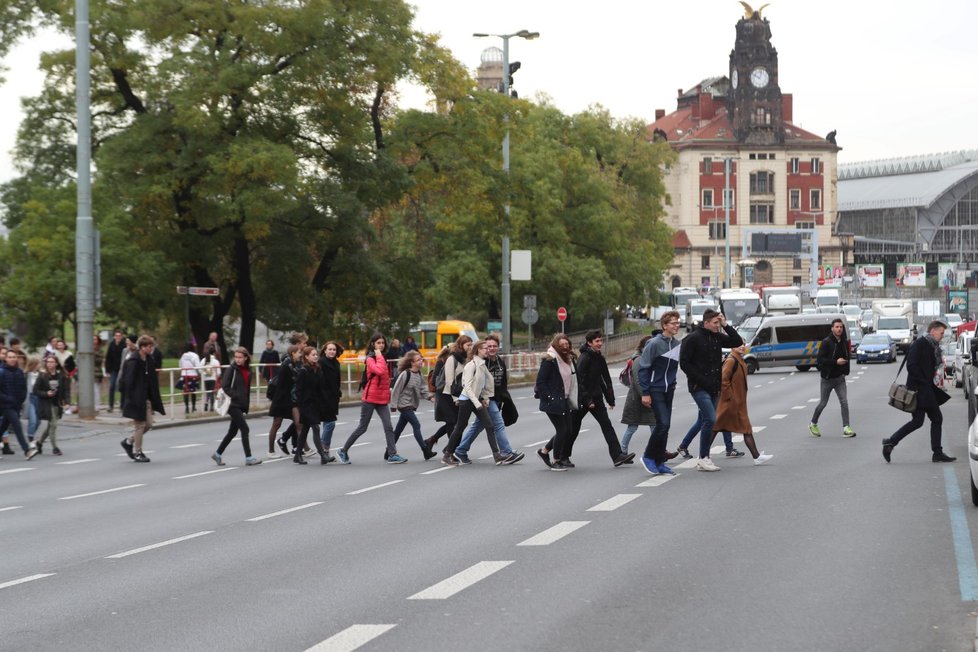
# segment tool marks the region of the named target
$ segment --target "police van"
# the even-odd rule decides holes
[[[848,331],[845,327],[845,316],[840,313],[818,313],[814,314],[783,315],[764,317],[756,331],[747,343],[748,347],[743,357],[749,373],[753,373],[762,367],[781,366],[794,366],[800,371],[806,371],[815,366],[819,348],[821,341],[830,335],[832,322],[836,319],[842,319],[844,330],[843,337],[848,346]]]

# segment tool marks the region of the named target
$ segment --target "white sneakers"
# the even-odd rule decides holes
[[[710,472],[719,471],[720,467],[716,466],[709,457],[705,458],[699,458],[696,463],[696,470],[701,471]]]
[[[758,457],[754,461],[754,465],[757,466],[762,465],[769,461],[773,458],[773,454],[767,454],[761,450]]]

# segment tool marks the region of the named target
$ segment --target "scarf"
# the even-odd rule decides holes
[[[563,383],[565,395],[569,400],[572,409],[577,409],[576,373],[570,363],[565,361],[553,347],[549,347],[547,353],[556,360]]]

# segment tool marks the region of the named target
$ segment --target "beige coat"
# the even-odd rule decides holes
[[[752,426],[749,419],[747,408],[747,367],[741,356],[736,351],[732,351],[723,364],[721,390],[717,409],[716,420],[713,427],[714,432],[727,431],[741,433],[752,433]]]

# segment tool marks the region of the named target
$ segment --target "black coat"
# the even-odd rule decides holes
[[[723,358],[722,348],[734,348],[743,344],[743,340],[734,328],[729,324],[724,327],[726,332],[715,333],[702,326],[697,327],[693,332],[682,340],[680,352],[680,367],[687,376],[689,392],[704,390],[712,394],[718,394],[720,390]]]
[[[280,354],[274,349],[264,349],[261,355],[259,362],[262,365],[261,370],[262,377],[267,380],[271,378],[276,370],[275,366],[281,362]]]
[[[269,410],[269,416],[292,419],[292,408],[295,404],[295,365],[290,357],[285,356],[282,361],[275,376],[276,389]]]
[[[301,366],[296,376],[296,391],[301,422],[304,424],[317,425],[323,420],[323,415],[326,410],[327,396],[326,391],[325,378],[320,369],[316,369],[309,366]]]
[[[615,407],[615,397],[607,362],[601,353],[593,350],[585,343],[581,348],[581,353],[577,366],[578,375],[579,399],[578,403],[581,408],[586,407],[593,403],[596,406],[603,405],[602,399],[606,400],[609,406]]]
[[[319,362],[324,382],[326,399],[321,417],[321,421],[328,422],[335,421],[338,415],[339,401],[342,396],[341,385],[341,377],[340,366],[338,360],[322,357]]]
[[[561,415],[569,413],[573,409],[569,397],[565,392],[563,379],[556,359],[548,354],[543,357],[539,370],[535,386],[535,394],[539,399],[539,410],[548,414]],[[577,368],[576,361],[571,361],[572,374],[577,374]]]
[[[249,412],[250,402],[250,396],[251,374],[250,369],[247,373],[247,381],[243,369],[234,364],[230,364],[223,372],[221,376],[221,391],[224,391],[231,399],[231,406],[239,408],[244,413]]]
[[[148,416],[146,410],[147,402],[151,403],[152,410],[160,414],[165,414],[159,387],[155,357],[149,354],[144,361],[136,352],[123,363],[121,384],[124,389],[123,417],[139,421],[146,421]]]
[[[123,340],[117,344],[114,339],[109,342],[105,359],[105,366],[106,372],[111,373],[120,371],[123,359],[127,351],[127,347],[125,337]]]
[[[848,375],[850,371],[850,353],[848,343],[845,339],[837,340],[834,335],[830,335],[821,341],[817,357],[817,367],[822,378],[829,379]],[[835,362],[840,358],[846,359],[846,364],[840,366]]]
[[[50,421],[55,411],[60,418],[63,406],[68,400],[68,392],[69,384],[65,375],[57,371],[52,377],[46,371],[39,373],[32,390],[37,397],[37,419]],[[49,396],[48,393],[51,389],[52,381],[57,381],[57,387],[55,396]]]
[[[908,375],[906,384],[907,388],[917,392],[917,408],[924,408],[938,407],[950,399],[948,394],[934,384],[934,379],[937,368],[936,352],[933,343],[926,337],[920,337],[913,342],[906,355],[905,363]]]

